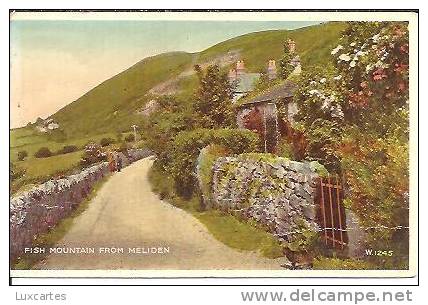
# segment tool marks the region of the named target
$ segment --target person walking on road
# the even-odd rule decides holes
[[[117,164],[116,162],[117,166],[115,167],[117,167],[117,171],[120,172],[122,168],[122,159],[120,155],[118,153],[117,158]]]

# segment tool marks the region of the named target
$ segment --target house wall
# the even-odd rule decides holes
[[[266,152],[274,152],[278,143],[279,137],[278,119],[277,108],[275,103],[269,102],[264,102],[266,103],[249,104],[241,108],[238,112],[236,120],[238,128],[248,128],[254,130],[256,130],[259,134],[263,143],[265,153]],[[261,126],[257,129],[247,124],[249,116],[256,114],[261,116],[260,121]]]

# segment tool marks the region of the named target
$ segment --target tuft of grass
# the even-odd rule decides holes
[[[35,239],[33,243],[33,247],[48,248],[53,247],[63,238],[73,225],[76,218],[84,212],[88,207],[90,202],[95,196],[98,191],[104,184],[108,179],[111,175],[108,175],[94,185],[90,193],[70,214],[70,215],[60,221],[56,226],[52,228],[46,233],[40,235]],[[33,266],[46,257],[47,253],[41,254],[27,254],[22,255],[13,265],[13,269],[18,270],[29,270],[33,268]]]
[[[379,269],[378,266],[370,262],[360,259],[355,259],[351,258],[347,259],[335,258],[331,258],[319,256],[314,259],[313,264],[313,269],[320,270],[372,270]]]

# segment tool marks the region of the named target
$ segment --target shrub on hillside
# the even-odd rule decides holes
[[[122,142],[118,149],[118,151],[123,153],[124,155],[128,155],[129,144],[125,143],[127,142]]]
[[[135,141],[135,138],[133,134],[129,134],[125,137],[125,141],[127,142],[131,142]]]
[[[56,153],[59,154],[65,154],[74,152],[78,150],[78,147],[75,145],[67,145],[65,146]]]
[[[102,147],[98,144],[91,142],[92,143],[88,143],[85,147],[84,153],[80,162],[81,167],[86,167],[94,163],[100,162],[101,161],[105,161],[107,158],[106,154],[102,149]]]
[[[185,197],[190,196],[193,192],[196,184],[195,173],[197,158],[201,149],[210,144],[215,144],[222,145],[229,149],[234,154],[238,154],[246,152],[259,151],[259,138],[257,134],[249,130],[231,129],[197,129],[192,131],[179,133],[175,138],[169,149],[169,158],[168,162],[165,166],[175,180],[177,192]]]
[[[114,143],[114,139],[113,139],[109,137],[107,138],[102,138],[100,142],[100,145],[103,147],[107,146],[113,143]]]
[[[23,161],[28,155],[27,151],[23,150],[18,152],[18,156],[17,156],[19,161]]]
[[[13,163],[11,161],[10,166],[10,180],[13,181],[21,177],[25,174],[25,170],[17,166]]]
[[[49,148],[46,147],[42,147],[33,155],[37,158],[44,158],[51,157],[52,155],[52,153]]]

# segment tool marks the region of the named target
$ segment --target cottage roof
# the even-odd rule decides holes
[[[246,93],[252,91],[254,88],[255,82],[260,78],[260,74],[258,73],[244,73],[242,74],[237,76],[237,86],[235,90],[236,93]]]
[[[255,104],[279,99],[288,98],[293,96],[296,89],[297,89],[297,85],[291,81],[287,80],[286,81],[269,89],[254,97],[247,100],[243,101],[241,105],[243,106],[249,104]]]

